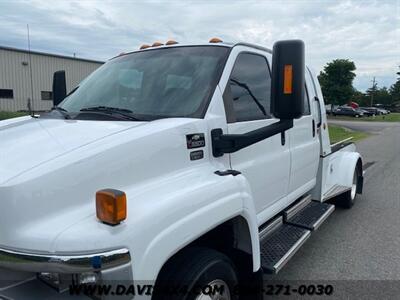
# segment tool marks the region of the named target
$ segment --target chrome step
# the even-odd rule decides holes
[[[296,203],[294,205],[287,209],[283,212],[283,216],[284,220],[285,220],[295,215],[296,214],[308,205],[312,201],[311,196],[312,195],[307,195],[302,198]]]
[[[283,223],[283,218],[279,217],[272,222],[260,231],[261,266],[266,273],[275,274],[284,266],[310,236],[310,231],[303,228]]]
[[[291,225],[301,227],[312,231],[317,229],[328,217],[335,209],[334,205],[310,200],[310,201],[300,203],[299,207],[293,207],[284,212],[284,222]]]

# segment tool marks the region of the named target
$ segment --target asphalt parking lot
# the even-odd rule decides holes
[[[311,237],[289,262],[277,276],[265,276],[266,284],[273,280],[281,280],[295,285],[302,281],[306,284],[318,284],[331,283],[335,288],[335,293],[326,299],[399,299],[400,291],[400,142],[400,123],[385,123],[353,122],[335,120],[331,122],[351,129],[372,132],[372,136],[357,143],[357,148],[367,165],[365,176],[364,193],[357,198],[355,206],[350,210],[337,209],[333,214]],[[298,298],[295,296],[283,296],[283,299]]]
[[[365,121],[367,122],[359,121],[353,121],[329,119],[328,121],[330,125],[331,124],[343,126],[353,130],[372,133],[379,134],[384,130],[389,128],[398,127],[400,126],[400,123],[394,122],[371,122]]]

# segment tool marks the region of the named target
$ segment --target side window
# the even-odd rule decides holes
[[[247,53],[241,53],[237,58],[229,82],[228,88],[230,89],[231,101],[233,101],[233,112],[235,115],[237,122],[271,118],[270,107],[271,77],[270,78],[269,67],[266,58],[260,55]]]
[[[44,100],[53,100],[52,92],[50,91],[41,91],[41,99]]]
[[[14,98],[13,94],[13,90],[11,89],[0,89],[0,98],[14,99],[12,98]]]

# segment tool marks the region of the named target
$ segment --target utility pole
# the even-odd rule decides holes
[[[374,96],[376,89],[377,86],[376,79],[374,76],[372,81],[371,96],[371,101],[370,105],[372,108],[374,100]]]

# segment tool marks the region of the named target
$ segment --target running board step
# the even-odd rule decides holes
[[[334,205],[315,201],[311,201],[311,197],[306,197],[296,205],[290,208],[284,212],[284,222],[291,225],[301,227],[313,231],[317,229],[333,212],[335,208]]]
[[[261,264],[265,273],[276,274],[290,259],[310,236],[310,231],[303,228],[282,223],[284,222],[281,216],[265,228],[261,230],[260,235]]]

